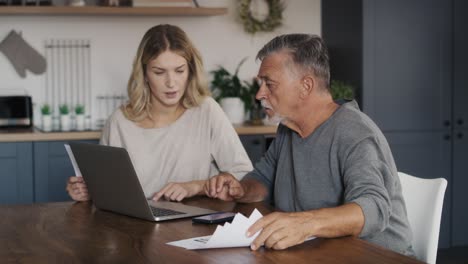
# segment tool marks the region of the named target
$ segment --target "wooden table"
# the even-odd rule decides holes
[[[158,263],[284,263],[288,264],[307,263],[422,263],[414,259],[390,251],[356,238],[348,237],[333,239],[316,239],[282,251],[269,250],[262,248],[256,252],[246,248],[213,249],[193,251],[167,245],[167,242],[199,236],[209,235],[214,232],[215,225],[192,224],[191,219],[175,220],[166,222],[154,223],[95,209],[90,203],[81,203],[66,202],[58,203],[6,206],[0,206],[0,263]],[[195,198],[185,203],[218,210],[241,212],[248,216],[256,206],[264,214],[271,212],[270,208],[261,203],[249,204],[238,204],[202,198]]]

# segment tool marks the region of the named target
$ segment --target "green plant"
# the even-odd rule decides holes
[[[41,111],[42,115],[50,115],[51,113],[51,109],[49,104],[44,104],[43,106],[42,104]]]
[[[80,104],[77,104],[75,107],[75,114],[78,115],[83,115],[85,110],[85,109],[84,105]]]
[[[256,78],[252,78],[252,82],[243,81],[247,89],[247,91],[242,99],[244,102],[246,110],[252,110],[253,108],[256,104],[260,104],[260,101],[256,100],[255,97],[260,87],[258,82]]]
[[[251,105],[251,98],[248,85],[240,80],[238,76],[238,72],[242,64],[246,61],[247,57],[244,57],[237,66],[234,74],[231,74],[228,70],[221,66],[219,66],[217,70],[210,71],[214,75],[211,83],[211,87],[215,100],[219,101],[224,98],[231,97],[239,97],[243,101],[246,110],[250,109]]]
[[[336,80],[332,80],[331,83],[331,93],[332,97],[334,100],[341,99],[346,99],[350,100],[354,99],[355,95],[354,88],[353,86],[342,81]]]
[[[69,114],[69,108],[67,104],[63,104],[59,106],[59,111],[61,115],[65,115]]]

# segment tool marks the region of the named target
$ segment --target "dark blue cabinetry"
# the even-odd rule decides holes
[[[241,141],[253,165],[260,160],[266,150],[266,139],[264,135],[244,135],[240,136]]]
[[[28,142],[20,143],[0,143],[0,204],[21,204],[33,202],[33,172],[32,149],[32,143]]]
[[[466,166],[468,161],[468,74],[468,18],[467,14],[468,10],[468,1],[464,0],[454,0],[454,68],[453,103],[453,173],[453,205],[452,209],[453,213],[452,222],[452,242],[453,246],[464,246],[468,245],[468,205],[467,207],[468,194],[467,190],[468,184],[468,174]]]
[[[47,142],[34,142],[34,183],[35,195],[34,193],[35,202],[47,202],[68,201],[70,198],[65,190],[66,182],[69,177],[74,175],[74,170],[63,145],[68,141],[49,141]],[[83,142],[98,144],[98,140],[93,140],[89,141],[81,141]]]
[[[468,2],[463,0],[327,0],[322,2],[322,34],[330,49],[332,78],[351,82],[358,87],[363,110],[377,123],[387,137],[395,159],[398,170],[423,178],[447,178],[448,184],[445,196],[439,243],[439,247],[468,246],[468,210],[466,209],[468,176],[465,167],[468,156],[468,103],[468,48]]]
[[[74,171],[65,149],[63,145],[69,141],[44,141],[40,142],[26,142],[0,143],[0,204],[8,204],[42,202],[50,202],[69,201],[70,199],[65,189],[67,178],[74,175]],[[241,135],[240,139],[253,163],[257,162],[264,154],[266,147],[266,139],[264,135]],[[81,141],[82,142],[98,144],[98,140]]]

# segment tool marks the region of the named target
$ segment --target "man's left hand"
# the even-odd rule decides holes
[[[278,250],[285,249],[295,245],[303,243],[305,240],[313,235],[311,219],[307,212],[299,212],[291,213],[275,212],[261,218],[247,230],[247,236],[249,237],[260,230],[262,230],[255,240],[251,243],[251,249],[256,250],[263,245],[267,248],[270,248]]]

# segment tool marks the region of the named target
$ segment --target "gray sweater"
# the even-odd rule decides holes
[[[255,166],[255,170],[245,176],[259,181],[265,185],[269,191],[269,198],[276,207],[284,211],[303,211],[336,206],[354,202],[362,208],[365,218],[365,223],[360,238],[406,255],[414,255],[411,244],[412,234],[407,218],[406,209],[396,168],[391,151],[383,134],[371,119],[359,110],[356,101],[342,104],[329,119],[318,127],[312,134],[305,138],[301,138],[296,132],[282,125],[279,126],[276,137],[265,155]]]

